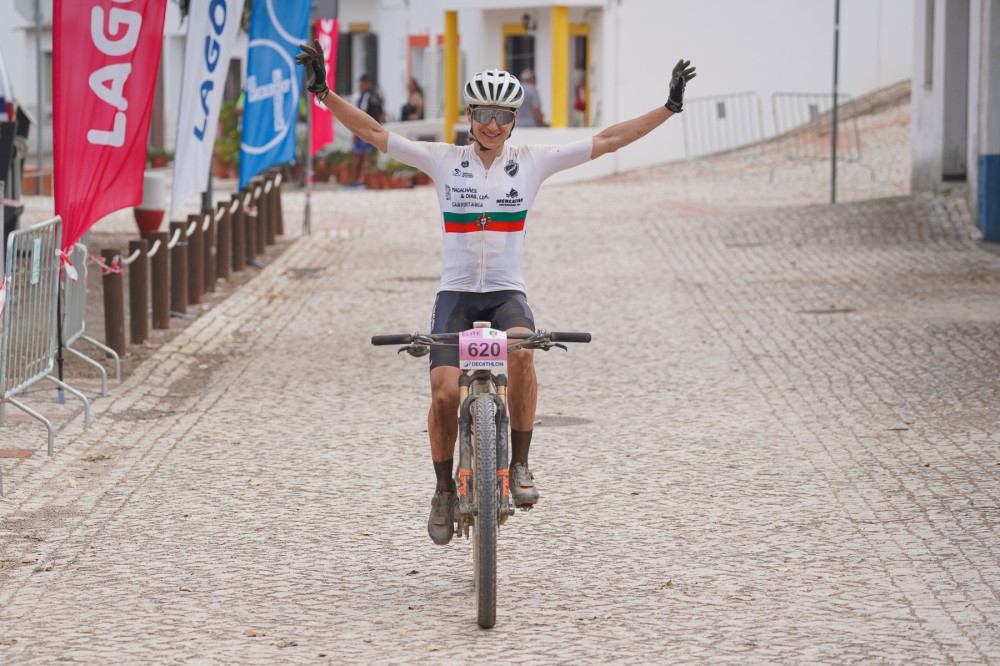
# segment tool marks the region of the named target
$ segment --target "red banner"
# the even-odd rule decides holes
[[[320,43],[324,51],[327,75],[327,83],[331,90],[335,90],[337,52],[338,44],[338,19],[319,19],[316,25],[316,38]],[[333,141],[334,137],[333,123],[334,119],[332,114],[323,103],[316,100],[315,96],[311,96],[313,101],[311,127],[310,156],[314,156],[320,149]]]
[[[111,212],[141,203],[147,141],[155,84],[162,50],[166,0],[55,0],[53,18],[53,117],[55,212],[63,218],[63,248],[69,248],[97,221]]]

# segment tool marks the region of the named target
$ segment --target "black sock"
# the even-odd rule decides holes
[[[453,457],[443,461],[433,461],[437,482],[436,489],[444,491],[455,489],[454,481],[452,477],[453,465]]]
[[[527,466],[529,449],[533,430],[522,431],[511,429],[511,465],[515,462],[521,462]]]

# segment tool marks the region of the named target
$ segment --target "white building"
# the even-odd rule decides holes
[[[968,184],[969,202],[985,239],[1000,243],[1000,0],[916,0],[916,22],[912,95],[914,160],[912,186],[914,191],[932,191],[949,180]]]
[[[759,123],[763,137],[775,133],[771,104],[773,93],[831,93],[833,81],[834,0],[567,0],[557,5],[539,0],[317,0],[317,16],[339,15],[340,33],[337,91],[351,94],[361,73],[372,73],[382,90],[390,118],[398,117],[409,77],[414,76],[425,88],[427,122],[392,126],[411,134],[452,140],[466,127],[460,100],[460,85],[470,73],[486,68],[535,69],[549,128],[516,128],[513,141],[561,143],[648,111],[665,101],[670,70],[678,58],[690,59],[699,70],[687,93],[690,99],[753,93],[760,101]],[[908,79],[914,79],[914,188],[927,189],[955,175],[945,154],[959,135],[967,137],[965,155],[1000,154],[991,137],[1000,132],[978,130],[1000,116],[997,88],[978,81],[996,77],[997,65],[989,66],[989,49],[982,47],[997,30],[999,0],[840,0],[839,92],[855,96]],[[159,91],[151,131],[152,144],[173,147],[185,28],[175,2],[168,3]],[[584,167],[560,174],[563,178],[585,178],[685,158],[684,123],[670,122],[646,139]],[[22,103],[33,108],[37,101],[34,23],[6,3],[0,7],[0,42]],[[938,35],[935,44],[955,44],[954,27],[965,16],[967,101],[962,113],[951,108],[958,91],[947,88],[949,76],[934,76],[928,88],[923,64],[960,71],[961,49],[925,51],[927,34]],[[43,71],[48,82],[51,62],[51,26],[47,21],[42,28]],[[583,114],[570,113],[577,81],[583,81],[586,101]],[[51,91],[43,99],[45,147],[50,143]],[[242,80],[246,49],[244,34],[232,72]],[[981,182],[979,161],[964,173]],[[932,31],[925,29],[928,16],[940,16]],[[35,0],[14,0],[17,7],[32,6]],[[346,142],[346,131],[340,129],[337,142]],[[965,127],[955,119],[965,113]]]

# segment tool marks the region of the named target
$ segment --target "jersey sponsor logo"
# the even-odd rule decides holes
[[[456,201],[452,203],[452,208],[482,208],[485,206],[483,204],[477,201]]]
[[[466,160],[461,162],[461,167],[466,168],[468,168],[470,163],[468,162],[470,161]]]
[[[504,167],[504,171],[506,172],[509,177],[513,178],[518,172],[519,168],[519,164],[514,160],[510,160]]]
[[[445,199],[450,201],[451,199],[451,190],[452,192],[451,186],[446,184],[445,187]]]
[[[453,176],[457,177],[468,178],[473,178],[473,174],[469,172],[464,172],[459,168],[455,168],[453,172]]]
[[[523,197],[519,197],[519,193],[513,187],[512,189],[501,198],[497,199],[497,205],[503,207],[507,207],[520,206],[524,201]]]

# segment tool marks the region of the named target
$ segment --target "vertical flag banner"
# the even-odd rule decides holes
[[[240,189],[244,188],[252,177],[271,166],[293,160],[295,153],[295,130],[303,72],[293,59],[299,51],[298,45],[307,41],[312,0],[256,0],[253,5],[251,20],[240,161]]]
[[[326,106],[312,95],[308,95],[312,104],[312,124],[310,142],[310,156],[314,156],[322,148],[334,140],[334,120],[333,115]],[[320,43],[324,51],[327,76],[327,84],[331,90],[335,90],[335,82],[338,41],[338,19],[322,19],[316,22],[316,38]]]
[[[167,0],[133,0],[127,4],[113,0],[55,0],[53,10],[53,117],[55,212],[63,218],[62,249],[71,248],[94,223],[111,212],[141,203],[148,133],[156,79],[160,60]]]
[[[204,192],[207,188],[225,82],[243,10],[244,0],[193,0],[190,4],[181,89],[169,219],[175,220],[187,198],[194,192]]]

